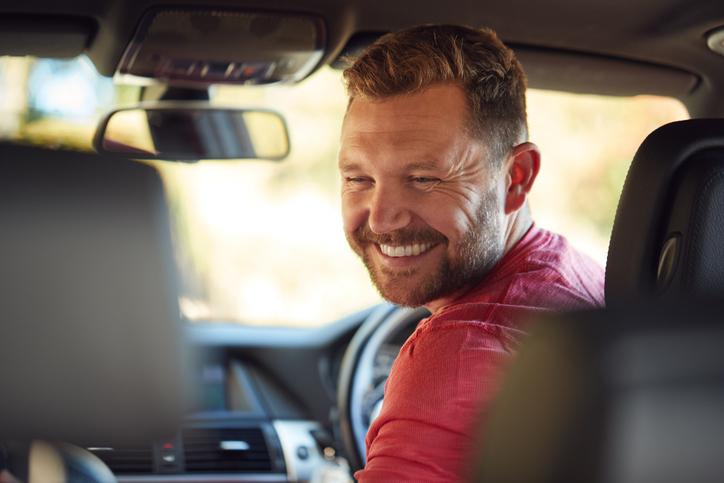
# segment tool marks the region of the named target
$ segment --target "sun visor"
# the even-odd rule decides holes
[[[699,77],[687,71],[665,66],[588,53],[509,44],[523,66],[530,87],[534,88],[588,94],[619,96],[650,95],[661,95],[681,98],[689,93],[696,87]],[[349,62],[357,57],[385,32],[358,32],[350,38],[341,53],[331,64],[335,69],[345,69]]]
[[[698,77],[691,73],[674,68],[608,57],[572,52],[558,51],[518,46],[512,46],[526,73],[530,87],[539,89],[562,90],[579,93],[587,93],[600,95],[629,96],[645,94],[678,97],[686,96],[697,85]]]
[[[71,58],[82,54],[90,42],[96,30],[96,23],[91,19],[76,17],[52,17],[40,15],[2,15],[0,19],[0,55],[21,56],[32,56],[48,58]]]
[[[317,17],[300,15],[214,10],[163,9],[150,12],[142,20],[121,60],[116,76],[123,81],[133,80],[148,83],[155,81],[179,85],[206,85],[218,83],[237,84],[264,84],[278,82],[297,82],[311,73],[319,63],[323,55],[325,42],[325,30],[323,21]]]

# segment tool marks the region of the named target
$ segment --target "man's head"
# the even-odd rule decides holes
[[[525,77],[516,58],[491,31],[449,26],[426,26],[386,35],[365,51],[344,74],[350,100],[343,128],[339,165],[342,176],[343,213],[348,241],[367,266],[374,282],[384,297],[398,304],[434,308],[482,278],[501,257],[520,223],[519,213],[538,170],[538,152],[534,145],[524,142],[527,135],[525,108]]]
[[[383,99],[398,95],[418,92],[434,84],[453,83],[462,87],[467,100],[467,129],[472,138],[482,141],[490,151],[490,162],[501,162],[509,150],[527,138],[526,104],[526,79],[521,66],[510,49],[503,44],[492,30],[448,25],[435,26],[418,26],[399,32],[385,35],[367,49],[343,74],[351,103],[356,99]]]

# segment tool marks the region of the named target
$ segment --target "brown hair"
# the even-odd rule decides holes
[[[426,25],[384,35],[366,49],[343,73],[351,104],[355,97],[376,99],[417,92],[437,83],[456,82],[464,89],[470,109],[471,126],[470,134],[488,144],[488,157],[498,166],[514,146],[527,137],[526,105],[525,97],[526,79],[521,66],[512,51],[503,44],[492,30],[448,25]]]

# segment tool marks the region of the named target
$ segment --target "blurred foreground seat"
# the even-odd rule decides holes
[[[503,483],[507,482],[674,483],[711,483],[724,481],[724,350],[724,305],[699,303],[649,306],[575,314],[540,321],[514,363],[491,413],[475,464],[473,481]]]
[[[0,440],[21,445],[36,439],[68,441],[126,441],[156,438],[174,433],[183,416],[185,364],[167,207],[162,184],[156,169],[141,163],[86,154],[0,144],[0,416]]]

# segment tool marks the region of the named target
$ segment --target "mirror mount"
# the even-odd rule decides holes
[[[197,87],[195,86],[173,86],[162,84],[154,84],[141,87],[141,101],[145,102],[156,101],[209,101],[210,98],[208,86]]]

